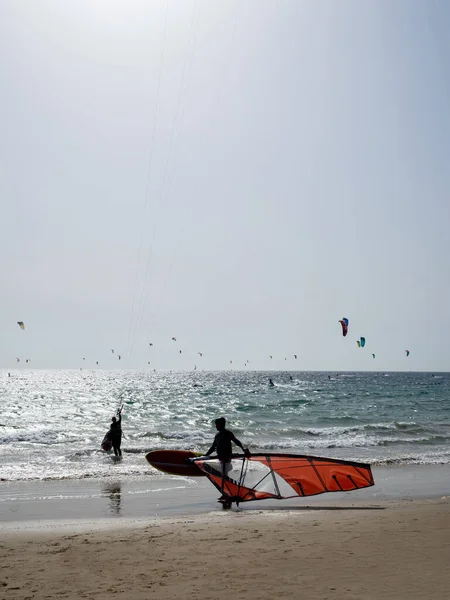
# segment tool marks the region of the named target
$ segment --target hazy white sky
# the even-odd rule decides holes
[[[15,367],[15,358],[31,358],[33,367],[68,367],[141,368],[211,368],[243,367],[247,359],[251,368],[448,370],[450,365],[450,235],[449,164],[450,8],[439,0],[228,0],[114,0],[0,0],[0,196],[1,200],[0,273],[0,367]],[[344,316],[350,319],[349,337],[342,339],[338,320]],[[359,351],[355,342],[364,334],[367,348]],[[120,363],[109,351],[110,347],[123,356]],[[24,332],[15,323],[24,320]]]

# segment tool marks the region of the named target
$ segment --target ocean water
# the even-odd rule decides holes
[[[145,452],[159,448],[207,450],[215,434],[213,421],[218,415],[227,417],[229,427],[253,451],[261,450],[300,453],[366,461],[376,465],[399,464],[450,464],[450,374],[412,373],[350,373],[332,374],[324,373],[208,372],[162,373],[130,371],[18,371],[10,373],[0,370],[0,477],[10,481],[100,478],[143,478],[156,475],[145,460]],[[117,406],[123,403],[123,461],[115,462],[99,448]],[[273,378],[276,387],[268,387],[268,376]]]

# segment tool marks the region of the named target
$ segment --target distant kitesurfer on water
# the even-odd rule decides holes
[[[270,377],[269,382],[269,386],[273,387],[274,385],[274,383],[272,379]]]
[[[290,375],[289,374],[289,378],[292,382],[293,381],[293,377]]]
[[[117,412],[118,418],[112,416],[112,420],[110,428],[109,433],[113,448],[115,456],[122,456],[121,447],[122,430],[121,427],[121,417],[122,407]]]

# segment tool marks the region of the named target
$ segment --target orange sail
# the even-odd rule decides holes
[[[222,462],[215,458],[199,458],[194,461],[223,495],[236,503],[270,498],[275,499],[310,496],[328,492],[346,492],[373,486],[374,482],[370,465],[356,462],[302,455],[267,453],[265,454],[255,454],[250,456],[234,455],[229,462]]]

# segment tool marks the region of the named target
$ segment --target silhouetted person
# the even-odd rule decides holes
[[[122,408],[117,411],[118,418],[114,417],[113,416],[110,428],[110,437],[112,444],[115,456],[122,456],[121,447],[122,430],[121,427],[121,414]]]

